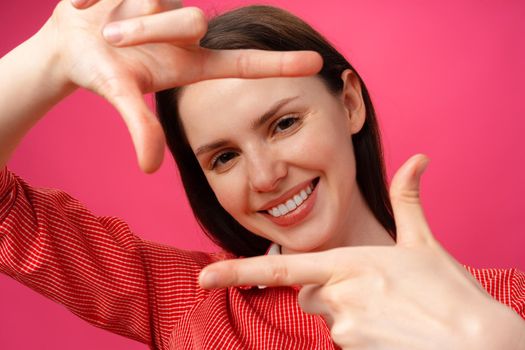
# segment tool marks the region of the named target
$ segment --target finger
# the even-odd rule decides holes
[[[325,287],[321,285],[306,285],[301,288],[298,295],[298,302],[300,306],[303,311],[309,314],[315,315],[319,315],[323,317],[330,329],[334,322],[334,311],[330,309],[330,304],[324,301],[321,295],[322,292]]]
[[[319,72],[323,64],[322,57],[316,52],[308,51],[279,52],[256,50],[211,50],[203,49],[201,52],[201,57],[198,69],[199,74],[195,77],[195,81],[200,80],[219,78],[237,77],[242,78],[258,78],[284,76],[290,77],[314,75]]]
[[[117,81],[115,82],[110,81],[101,88],[101,92],[104,96],[118,111],[124,120],[129,131],[135,148],[139,165],[142,170],[147,173],[151,173],[157,170],[160,166],[162,162],[165,143],[164,135],[160,124],[155,116],[147,106],[141,93],[138,87],[131,83]]]
[[[124,0],[112,11],[111,20],[119,20],[154,14],[165,11],[181,8],[182,6],[182,0]]]
[[[156,11],[168,10],[182,7],[183,3],[182,0],[147,0],[140,1],[132,0],[128,0],[122,2],[119,6],[123,11],[118,15],[123,15],[128,17],[119,17],[121,18],[125,18],[152,13],[151,11]],[[71,0],[71,2],[76,8],[80,9],[84,9],[88,8],[101,1],[102,0]]]
[[[200,272],[199,283],[204,288],[221,288],[233,286],[251,286],[255,285],[274,286],[287,286],[311,284],[323,284],[329,281],[332,274],[333,265],[326,259],[322,259],[320,253],[310,253],[306,254],[298,254],[282,256],[265,256],[233,260],[226,260],[209,265]]]
[[[161,8],[161,9],[165,11],[170,10],[181,8],[183,7],[183,1],[181,0],[160,0]]]
[[[205,34],[207,29],[207,21],[202,11],[194,6],[180,9],[169,11],[147,16],[143,16],[116,22],[112,22],[106,25],[103,30],[103,34],[106,40],[116,46],[123,46],[136,45],[146,43],[163,42],[167,42],[179,45],[196,45]]]
[[[300,306],[306,313],[322,315],[323,314],[329,314],[330,311],[326,302],[325,304],[320,296],[321,289],[323,288],[323,285],[305,285],[300,289],[298,296],[298,302]]]
[[[394,176],[390,188],[390,197],[396,224],[397,236],[397,243],[403,245],[416,245],[429,242],[433,237],[428,226],[420,200],[420,178],[425,169],[428,164],[429,160],[426,156],[419,154],[412,157],[404,163]]]
[[[72,5],[77,8],[80,9],[84,9],[90,7],[96,3],[100,1],[101,0],[71,0]]]
[[[312,285],[304,286],[300,291],[298,297],[299,301],[299,305],[304,312],[313,315],[320,315],[324,319],[330,329],[333,325],[334,321],[334,316],[329,308],[327,304],[323,303],[320,299],[317,292],[322,288],[322,286]]]

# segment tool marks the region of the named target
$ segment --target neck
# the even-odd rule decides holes
[[[389,233],[378,220],[366,202],[361,192],[362,191],[357,191],[352,204],[352,209],[348,214],[348,220],[346,226],[346,231],[348,234],[342,236],[341,246],[353,246],[376,245],[395,245],[395,241]]]

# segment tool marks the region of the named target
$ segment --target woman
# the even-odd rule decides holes
[[[211,233],[243,233],[246,239],[220,239],[223,246],[236,255],[254,255],[268,248],[270,239],[283,254],[321,250],[352,245],[393,245],[394,226],[384,183],[377,142],[369,140],[368,150],[375,151],[376,179],[369,193],[358,166],[356,182],[353,146],[356,150],[355,165],[372,156],[362,156],[354,142],[374,119],[364,86],[354,71],[342,65],[329,74],[337,74],[332,87],[329,78],[310,77],[280,80],[218,80],[191,84],[180,91],[159,93],[160,113],[171,149],[186,147],[186,153],[176,149],[182,169],[192,164],[201,167],[221,207],[202,208],[202,203],[213,205],[213,193],[203,191],[204,180],[189,193],[200,220]],[[63,193],[51,198],[28,187],[5,171],[3,181],[7,195],[5,220],[8,231],[39,232],[44,236],[6,239],[18,249],[8,250],[7,272],[65,304],[90,322],[144,342],[155,348],[181,347],[186,348],[271,348],[278,346],[297,348],[333,348],[332,340],[322,318],[301,314],[296,303],[297,292],[292,288],[254,290],[239,288],[207,292],[197,286],[197,271],[218,257],[211,255],[181,252],[138,240],[118,221],[94,217]],[[25,109],[6,110],[11,132],[18,129],[2,149],[11,150],[19,137],[43,111],[69,92],[75,84],[93,89],[111,101],[124,117],[132,134],[142,166],[147,172],[158,166],[161,138],[140,97],[141,93],[212,77],[229,76],[258,77],[263,67],[242,63],[277,57],[287,63],[283,56],[252,56],[252,61],[240,60],[241,65],[227,66],[224,62],[224,52],[210,56],[192,47],[205,31],[198,13],[168,12],[170,21],[196,17],[184,33],[155,30],[155,26],[168,18],[157,14],[145,28],[153,28],[134,37],[118,35],[125,25],[104,27],[106,40],[120,46],[152,41],[176,41],[180,46],[191,45],[184,51],[164,44],[152,48],[156,54],[167,51],[160,64],[134,51],[121,51],[121,65],[111,66],[110,72],[99,69],[93,79],[93,62],[113,62],[114,51],[100,44],[96,24],[89,36],[71,29],[84,29],[110,11],[116,20],[158,11],[134,8],[128,1],[113,10],[114,3],[108,1],[97,4],[80,16],[67,3],[60,4],[52,21],[31,41],[6,58],[4,67],[20,67],[13,59],[38,48],[43,37],[52,40],[50,27],[77,40],[83,34],[93,59],[82,57],[72,49],[74,40],[59,43],[60,50],[47,60],[60,68],[44,74],[51,88]],[[303,53],[300,61],[270,66],[264,75],[278,74],[293,75],[313,73],[319,68],[319,58],[313,54]],[[486,295],[471,290],[497,318],[520,330],[520,325],[507,309],[490,302]],[[33,209],[55,219],[50,224],[36,220],[36,227],[25,221],[17,226],[15,218],[25,216],[30,198],[34,198]],[[43,248],[23,259],[29,264],[20,270],[20,253],[41,239],[45,241]],[[223,207],[242,227],[226,216],[215,222],[205,221]],[[424,163],[417,159],[403,169],[420,173]],[[72,247],[76,259],[59,258],[63,246]],[[195,66],[195,59],[212,58],[212,66]],[[342,347],[351,346],[356,339],[334,338]],[[464,273],[462,287],[473,289],[477,287]],[[42,68],[38,66],[31,83],[42,81]],[[170,133],[178,127],[184,131],[178,139],[170,139]],[[281,13],[266,9],[255,9],[257,16],[268,10],[273,17]],[[248,91],[264,97],[262,104],[249,96]],[[27,198],[9,195],[14,185],[15,193],[30,193]],[[59,266],[65,262],[66,270],[74,269],[78,274],[68,275]],[[249,12],[230,15],[245,20]],[[147,62],[146,68],[134,61],[137,57]],[[30,113],[23,124],[16,117]],[[334,136],[328,144],[319,135]],[[189,172],[185,182],[200,173]],[[203,42],[213,39],[212,28]],[[255,239],[250,231],[268,240]],[[162,65],[163,75],[154,70]],[[172,118],[179,110],[180,120]],[[267,309],[273,299],[272,307],[283,310]],[[191,69],[180,72],[181,65]],[[196,153],[198,164],[190,156]],[[222,23],[233,23],[231,17]],[[295,20],[285,17],[287,24]],[[170,55],[179,58],[174,63]],[[222,101],[221,108],[213,108]],[[6,211],[15,204],[15,210]]]

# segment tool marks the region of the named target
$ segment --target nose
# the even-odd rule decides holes
[[[260,149],[254,150],[245,156],[247,156],[247,170],[250,189],[255,192],[270,192],[277,189],[281,179],[285,178],[287,174],[286,162],[280,158],[270,150],[265,148]]]

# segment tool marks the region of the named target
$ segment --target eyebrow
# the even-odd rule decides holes
[[[270,118],[276,114],[285,106],[292,101],[298,98],[300,96],[293,96],[295,97],[290,97],[279,100],[263,114],[251,123],[251,129],[255,130],[259,128],[266,123]],[[198,147],[194,154],[197,156],[206,153],[221,147],[225,146],[229,141],[222,139],[211,143]]]

